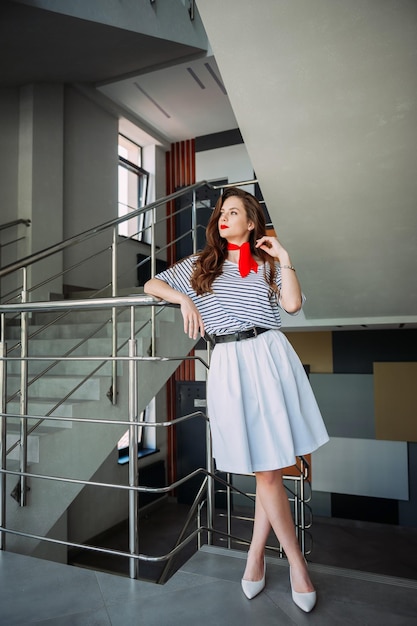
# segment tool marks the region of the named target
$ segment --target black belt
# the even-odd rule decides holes
[[[242,331],[238,331],[234,333],[222,335],[209,335],[209,340],[215,345],[218,343],[223,343],[235,341],[240,341],[257,337],[259,335],[270,330],[269,328],[255,327],[250,328],[250,329]]]

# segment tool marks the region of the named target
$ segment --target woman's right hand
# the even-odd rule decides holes
[[[163,281],[157,278],[152,278],[144,284],[144,292],[148,294],[175,304],[179,303],[184,322],[184,332],[192,339],[197,339],[199,331],[204,337],[204,323],[198,310],[191,298],[185,294],[173,288]]]
[[[188,336],[194,340],[198,338],[199,331],[203,338],[205,332],[204,328],[204,324],[201,316],[197,308],[193,302],[188,296],[184,295],[184,296],[181,302],[180,307],[184,322],[184,331]]]

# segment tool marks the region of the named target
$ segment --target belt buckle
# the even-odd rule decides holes
[[[254,338],[256,338],[258,336],[258,332],[256,327],[252,327],[254,328],[252,329]]]

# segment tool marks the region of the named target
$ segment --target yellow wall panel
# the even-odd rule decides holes
[[[303,364],[309,364],[311,373],[333,373],[332,332],[320,331],[318,332],[286,332],[285,334],[295,350]]]
[[[379,362],[374,364],[374,382],[375,430],[377,439],[396,441],[417,442],[417,362],[403,362],[391,363]]]

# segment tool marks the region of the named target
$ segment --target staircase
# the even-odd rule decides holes
[[[117,402],[113,405],[108,396],[111,385],[111,362],[105,359],[112,354],[112,329],[108,311],[74,311],[59,323],[48,326],[37,335],[42,325],[56,317],[56,313],[43,313],[37,323],[29,326],[29,357],[61,357],[74,346],[80,344],[71,354],[71,359],[57,360],[50,370],[36,381],[36,377],[52,362],[39,360],[29,361],[29,378],[28,399],[29,430],[38,421],[35,416],[75,418],[81,421],[44,420],[28,438],[28,471],[32,474],[58,476],[81,481],[90,480],[109,457],[113,458],[118,440],[127,429],[126,425],[100,425],[81,422],[83,418],[128,421],[128,361],[119,361],[117,368]],[[7,504],[7,527],[17,531],[67,541],[69,531],[66,515],[71,503],[84,488],[84,484],[60,482],[43,479],[30,478],[26,506],[22,507],[9,497]],[[164,357],[188,354],[194,343],[182,332],[182,320],[178,309],[171,307],[159,308],[156,317],[157,345],[163,346]],[[167,361],[140,361],[138,367],[138,414],[142,411],[158,392],[179,365],[179,360]],[[32,539],[10,534],[7,538],[7,549],[21,553],[46,556],[66,563],[66,548]],[[137,307],[135,317],[138,356],[148,357],[151,342],[150,307]],[[118,314],[118,356],[127,356],[127,344],[130,334],[129,309]],[[8,364],[7,389],[9,398],[20,388],[20,360],[11,360]],[[19,439],[20,417],[8,417],[7,449]],[[112,510],[112,503],[120,502],[120,490],[102,489],[105,493],[103,507]],[[6,337],[8,346],[14,346],[19,340],[20,327],[8,326]],[[7,469],[18,471],[19,447],[8,454]],[[19,415],[19,396],[8,402],[7,411],[9,415]],[[16,486],[17,475],[8,475],[6,493],[10,494]],[[115,484],[127,476],[114,461]],[[72,360],[77,357],[102,357],[104,361]],[[127,517],[126,507],[120,507],[121,520]],[[103,518],[101,531],[107,528],[108,521]],[[75,534],[82,535],[84,529],[76,529]]]

